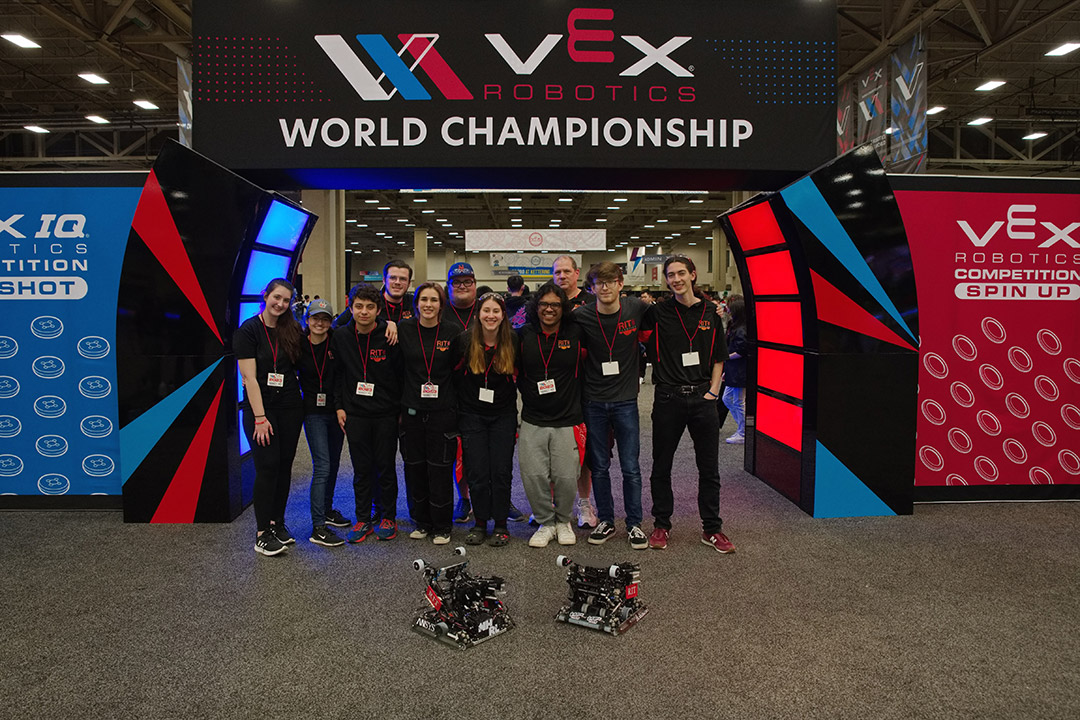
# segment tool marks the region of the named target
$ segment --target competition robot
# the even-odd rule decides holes
[[[420,558],[413,562],[414,569],[423,572],[427,583],[425,597],[430,607],[421,608],[413,622],[414,631],[459,649],[464,650],[513,629],[514,625],[500,597],[505,594],[505,582],[500,576],[474,577],[466,569],[468,562],[463,561],[440,568],[432,567]],[[465,556],[465,547],[456,547],[454,555]]]
[[[624,633],[636,624],[649,610],[639,597],[640,566],[632,563],[614,564],[606,568],[584,566],[573,562],[561,554],[556,560],[557,567],[568,567],[567,576],[570,591],[567,603],[556,616],[556,620],[616,635]]]

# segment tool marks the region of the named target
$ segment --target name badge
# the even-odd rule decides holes
[[[356,388],[356,395],[371,397],[374,393],[374,383],[358,382]]]
[[[487,388],[479,388],[479,400],[482,402],[493,403],[495,398],[494,390]]]
[[[601,366],[602,370],[602,374],[606,376],[611,375],[619,375],[619,365],[618,361],[609,361],[607,362],[603,362]]]
[[[540,395],[550,394],[556,392],[555,380],[553,379],[546,380],[537,382],[538,391]]]
[[[421,386],[421,399],[438,399],[439,386],[432,383],[426,383]]]
[[[695,366],[699,365],[699,353],[695,351],[693,352],[682,353],[682,362],[683,366]]]
[[[283,387],[284,383],[284,375],[280,373],[268,373],[267,385],[270,387]]]
[[[326,407],[326,393],[317,393],[316,398],[316,403],[317,407]]]

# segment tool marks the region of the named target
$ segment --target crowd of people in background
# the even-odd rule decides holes
[[[477,284],[472,266],[462,261],[449,267],[446,285],[424,281],[410,294],[412,267],[397,259],[384,266],[382,289],[363,282],[350,290],[347,308],[336,317],[328,300],[299,296],[285,279],[274,279],[265,289],[260,313],[241,324],[233,342],[244,386],[243,425],[251,445],[255,469],[256,552],[276,556],[296,542],[284,520],[299,434],[303,428],[312,457],[310,542],[327,547],[398,536],[396,452],[401,452],[412,539],[449,544],[454,523],[470,525],[464,542],[502,547],[511,541],[508,523],[527,519],[511,500],[515,447],[523,487],[537,528],[527,543],[532,547],[575,544],[574,514],[591,544],[603,544],[619,533],[612,491],[612,457],[618,452],[624,532],[632,549],[666,549],[672,533],[672,465],[681,436],[688,431],[694,446],[702,543],[724,554],[735,550],[722,530],[718,465],[719,432],[729,412],[737,425],[727,444],[745,441],[746,332],[745,303],[740,295],[713,298],[697,287],[697,271],[690,257],[669,256],[662,267],[668,292],[627,292],[621,268],[607,261],[591,266],[581,287],[581,270],[568,254],[553,262],[552,279],[531,292],[521,275],[508,276],[505,294]],[[655,390],[652,413],[651,534],[644,530],[638,393],[649,363]],[[333,506],[341,453],[347,441],[352,462],[355,523]],[[332,528],[349,528],[343,538]]]

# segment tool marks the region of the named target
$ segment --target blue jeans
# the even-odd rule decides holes
[[[627,526],[640,525],[642,521],[642,507],[641,503],[642,483],[639,461],[640,438],[639,433],[639,419],[637,399],[608,403],[587,401],[582,408],[587,431],[587,456],[592,473],[592,480],[598,516],[601,521],[614,522],[614,510],[610,474],[609,434],[613,432],[618,452],[623,481],[624,506]]]
[[[313,467],[310,494],[311,513],[313,527],[325,526],[327,510],[332,508],[341,453],[344,441],[344,434],[337,421],[336,414],[307,414],[304,420],[304,428],[312,460]]]
[[[724,404],[729,410],[737,425],[737,435],[745,435],[745,388],[726,387],[723,391],[722,398]]]

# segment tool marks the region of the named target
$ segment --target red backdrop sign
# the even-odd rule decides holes
[[[1057,192],[1061,184],[1051,184],[1055,192],[1009,192],[1008,181],[976,180],[967,184],[1004,192],[897,190],[896,195],[904,220],[918,286],[921,337],[915,486],[1043,485],[1080,484],[1080,195]],[[1024,191],[1039,187],[1037,181],[1011,181]]]

